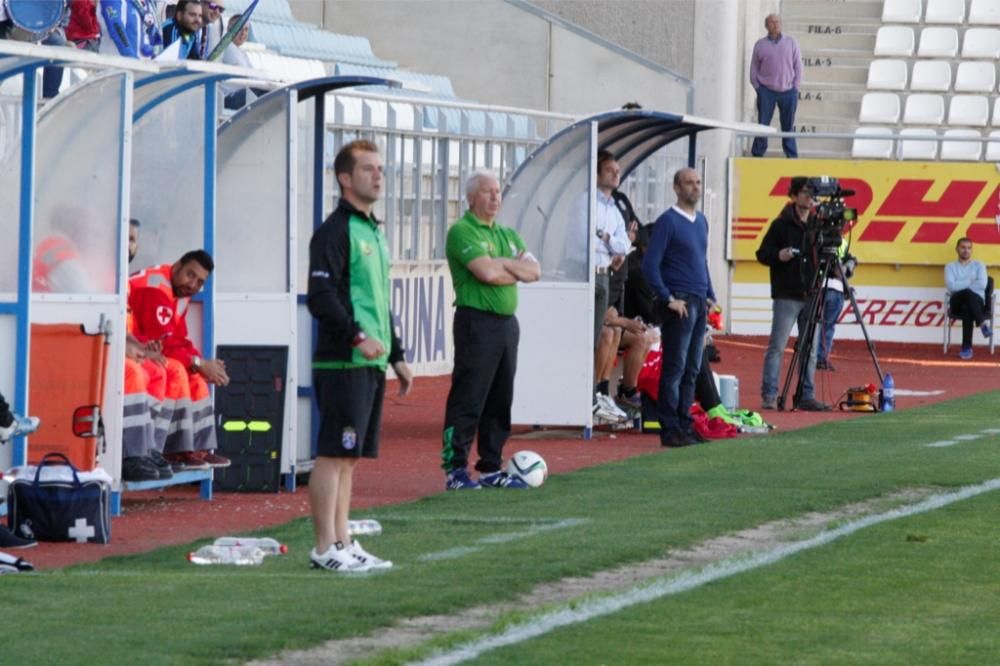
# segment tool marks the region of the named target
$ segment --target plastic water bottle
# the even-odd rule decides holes
[[[894,380],[891,373],[886,373],[883,380],[882,395],[882,401],[881,408],[883,412],[889,412],[894,411]]]
[[[262,550],[266,556],[284,554],[288,552],[288,547],[272,538],[266,537],[257,538],[251,537],[221,537],[216,539],[213,545],[226,547],[249,546],[258,548]]]
[[[377,520],[371,519],[365,519],[361,520],[348,520],[349,533],[353,536],[364,535],[376,535],[381,534],[382,530],[381,524]]]
[[[212,544],[204,546],[193,552],[188,554],[188,559],[191,563],[201,565],[210,565],[221,564],[243,566],[258,565],[263,562],[265,555],[264,551],[254,546],[220,546]]]

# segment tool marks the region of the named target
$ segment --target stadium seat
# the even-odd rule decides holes
[[[996,68],[993,62],[977,61],[973,62],[961,62],[958,67],[955,82],[955,92],[991,93],[996,87]]]
[[[946,161],[980,161],[982,154],[982,143],[964,141],[958,142],[943,140],[941,144],[940,159]],[[958,138],[983,138],[977,130],[967,129],[948,129],[943,134],[943,138],[953,137]]]
[[[889,135],[893,133],[891,129],[884,127],[867,127],[863,126],[855,130],[855,136],[852,146],[852,157],[857,158],[890,159],[894,158],[894,141],[890,139],[860,138],[860,135],[870,134]],[[998,152],[1000,152],[1000,144],[998,144]]]
[[[965,18],[966,0],[927,0],[926,12],[924,18],[924,22],[930,24],[962,24]]]
[[[991,123],[990,122],[991,126],[996,127],[1000,127],[1000,97],[995,101],[994,105]]]
[[[954,58],[958,52],[959,43],[957,30],[949,27],[929,27],[923,29],[920,36],[919,46],[917,56],[924,57]]]
[[[989,101],[986,96],[970,95],[953,95],[949,105],[948,124],[954,126],[968,126],[985,127],[989,120]]]
[[[862,99],[859,120],[862,123],[896,124],[899,120],[900,114],[900,99],[895,93],[865,93]]]
[[[918,160],[931,161],[936,160],[938,141],[924,141],[906,140],[904,139],[900,141],[900,159],[909,159]],[[935,130],[924,128],[908,128],[900,131],[900,136],[923,137],[937,137]]]
[[[966,30],[963,40],[962,58],[967,59],[975,58],[1000,59],[1000,29],[990,28],[970,28]]]
[[[996,139],[995,141],[991,140],[986,145],[986,150],[985,161],[990,162],[1000,162],[1000,130],[994,130],[989,133],[989,139]]]
[[[914,91],[925,91],[946,92],[950,89],[952,72],[950,62],[942,60],[917,61],[913,67],[912,77],[910,83],[910,89]]]
[[[908,77],[906,61],[894,59],[882,59],[872,61],[868,71],[867,89],[895,90],[905,90]]]
[[[987,276],[987,286],[985,292],[984,314],[989,321],[991,330],[995,330],[995,326],[996,296],[994,290],[994,280],[992,276]],[[946,290],[943,303],[947,315],[943,323],[943,353],[946,354],[951,343],[951,331],[953,324],[960,321],[953,316],[950,307],[950,303],[951,293]],[[994,355],[996,335],[989,337],[988,347],[990,355]],[[974,336],[978,335],[978,331],[974,331]]]
[[[885,0],[882,12],[882,23],[920,23],[922,12],[922,0]]]
[[[926,94],[914,94],[907,97],[903,119],[903,124],[928,125],[940,125],[944,120],[945,110],[944,97],[940,95]]]
[[[898,56],[909,57],[913,55],[915,44],[914,30],[906,26],[883,26],[877,30],[874,52],[875,57],[888,56]]]
[[[995,0],[971,0],[968,22],[970,24],[1000,25],[1000,4]]]

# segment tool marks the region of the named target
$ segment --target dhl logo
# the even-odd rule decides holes
[[[1000,246],[1000,185],[984,180],[948,180],[943,182],[939,179],[897,177],[882,200],[877,200],[876,188],[867,180],[855,177],[835,175],[844,190],[853,190],[855,194],[845,199],[846,205],[857,209],[859,221],[855,230],[855,240],[864,243],[893,243],[897,240],[914,244],[943,244],[956,237],[956,231],[978,243]],[[733,237],[737,240],[750,240],[759,238],[778,211],[776,206],[775,214],[770,217],[748,216],[734,216]],[[786,201],[791,176],[779,176],[773,183],[767,196]],[[944,186],[935,194],[931,194],[938,182]]]

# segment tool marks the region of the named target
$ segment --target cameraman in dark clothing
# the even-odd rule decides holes
[[[807,282],[813,270],[807,258],[803,258],[806,229],[813,219],[813,191],[807,177],[796,177],[791,180],[789,191],[790,201],[771,224],[756,254],[758,261],[770,268],[771,296],[773,300],[770,337],[764,363],[761,390],[763,410],[777,409],[778,381],[783,355],[793,324],[797,324],[799,341],[801,340],[809,314],[806,307],[809,286]],[[814,397],[814,376],[816,365],[816,345],[811,345],[801,398],[793,408],[804,411],[829,411],[829,406]]]

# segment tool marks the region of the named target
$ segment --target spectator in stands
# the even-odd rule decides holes
[[[146,59],[155,58],[163,50],[164,40],[156,21],[157,13],[155,0],[100,0],[99,18],[102,32],[101,53],[126,57]]]
[[[175,470],[202,469],[205,464],[215,467],[229,467],[230,460],[215,453],[216,443],[212,397],[207,384],[225,386],[230,382],[223,361],[205,358],[189,338],[186,317],[191,298],[200,292],[214,267],[212,257],[202,249],[187,252],[175,263],[150,267],[130,278],[130,291],[128,302],[133,318],[133,334],[142,343],[159,342],[166,357],[177,360],[185,369],[185,376],[180,380],[186,382],[191,402],[191,438],[168,436],[163,456],[172,463]]]
[[[222,62],[230,65],[253,69],[253,64],[241,47],[248,39],[250,27],[249,20],[234,36],[232,41],[223,52]],[[223,84],[221,88],[224,95],[224,107],[233,111],[241,108],[247,104],[248,89],[258,97],[266,94],[266,90]],[[235,14],[228,20],[227,31],[233,29],[234,25],[242,18],[242,14]]]
[[[386,369],[391,364],[400,381],[400,395],[407,395],[412,385],[412,374],[404,359],[402,345],[394,330],[390,306],[389,257],[385,236],[371,209],[379,197],[382,183],[382,164],[375,144],[361,139],[344,145],[335,158],[334,172],[342,194],[337,208],[316,231],[310,243],[308,310],[317,319],[319,332],[313,362],[313,386],[321,418],[315,466],[310,479],[309,494],[317,543],[310,555],[312,566],[342,573],[360,572],[375,568],[390,568],[392,563],[369,554],[350,535],[348,525],[354,469],[360,458],[377,458]]]
[[[642,265],[643,273],[659,299],[663,366],[659,384],[657,405],[661,426],[661,445],[669,448],[699,443],[703,439],[692,430],[692,421],[689,411],[694,398],[695,382],[701,363],[708,305],[714,305],[715,297],[708,269],[707,251],[708,239],[708,220],[696,209],[701,195],[701,179],[696,169],[684,168],[675,173],[673,183],[678,202],[657,219]]]
[[[802,64],[799,46],[793,37],[782,34],[782,22],[780,16],[771,13],[765,20],[767,35],[756,42],[751,56],[750,81],[757,94],[758,122],[763,125],[770,125],[776,105],[779,112],[781,132],[793,132],[798,93],[802,78]],[[768,141],[766,137],[756,137],[753,142],[751,151],[753,156],[760,157],[766,153]],[[797,147],[794,137],[782,138],[782,147],[787,158],[797,158]]]
[[[446,253],[454,287],[456,309],[454,317],[454,367],[444,420],[442,459],[448,490],[478,489],[482,486],[497,488],[527,488],[523,480],[506,474],[502,469],[502,450],[511,430],[511,411],[520,327],[515,316],[518,298],[517,282],[535,282],[541,277],[540,266],[517,232],[498,223],[496,219],[501,203],[500,185],[495,175],[487,171],[475,171],[466,182],[466,193],[469,209],[447,232]],[[479,473],[478,482],[470,478],[466,469],[471,445],[476,436],[479,459],[475,466]]]
[[[66,39],[71,42],[78,48],[98,53],[101,40],[101,28],[97,13],[97,6],[98,0],[71,0],[69,21],[65,30]]]
[[[944,274],[946,287],[950,295],[949,309],[954,316],[962,321],[962,345],[959,355],[961,359],[966,360],[973,358],[972,340],[974,325],[979,327],[984,337],[990,338],[993,333],[986,319],[985,311],[988,277],[984,263],[972,259],[973,243],[968,237],[961,237],[956,244],[956,251],[958,258],[945,266]]]
[[[609,346],[605,337],[605,344],[602,348],[602,333],[609,306],[615,304],[621,312],[618,296],[612,302],[611,295],[611,272],[615,269],[623,269],[632,242],[627,230],[624,218],[613,195],[620,183],[620,166],[609,151],[600,151],[597,158],[596,225],[597,242],[593,243],[595,275],[594,336],[594,368],[595,386],[593,408],[595,415],[599,413],[622,419],[625,415],[608,395],[608,386],[601,383],[602,366],[613,360],[618,346]],[[621,271],[620,294],[624,292],[624,271]]]
[[[769,267],[772,303],[772,321],[769,342],[764,361],[761,391],[763,410],[777,409],[778,381],[784,351],[793,325],[798,324],[799,340],[802,339],[808,314],[806,306],[808,288],[804,274],[814,272],[807,260],[804,268],[802,254],[807,251],[803,243],[806,228],[813,218],[812,208],[813,200],[809,179],[804,177],[793,177],[789,189],[789,202],[769,227],[756,253],[757,261]],[[814,376],[816,364],[816,345],[812,344],[801,398],[795,408],[804,411],[828,411],[830,407],[814,398]]]
[[[200,37],[200,51],[203,59],[208,59],[208,57],[219,43],[226,29],[223,17],[225,7],[221,2],[203,1],[203,25]]]
[[[170,59],[182,60],[186,59],[199,60],[204,59],[202,48],[203,5],[200,0],[178,0],[174,17],[164,22],[162,26],[162,39],[165,52],[164,57]],[[171,58],[165,53],[169,49],[172,57],[174,42],[179,42],[175,58]]]

